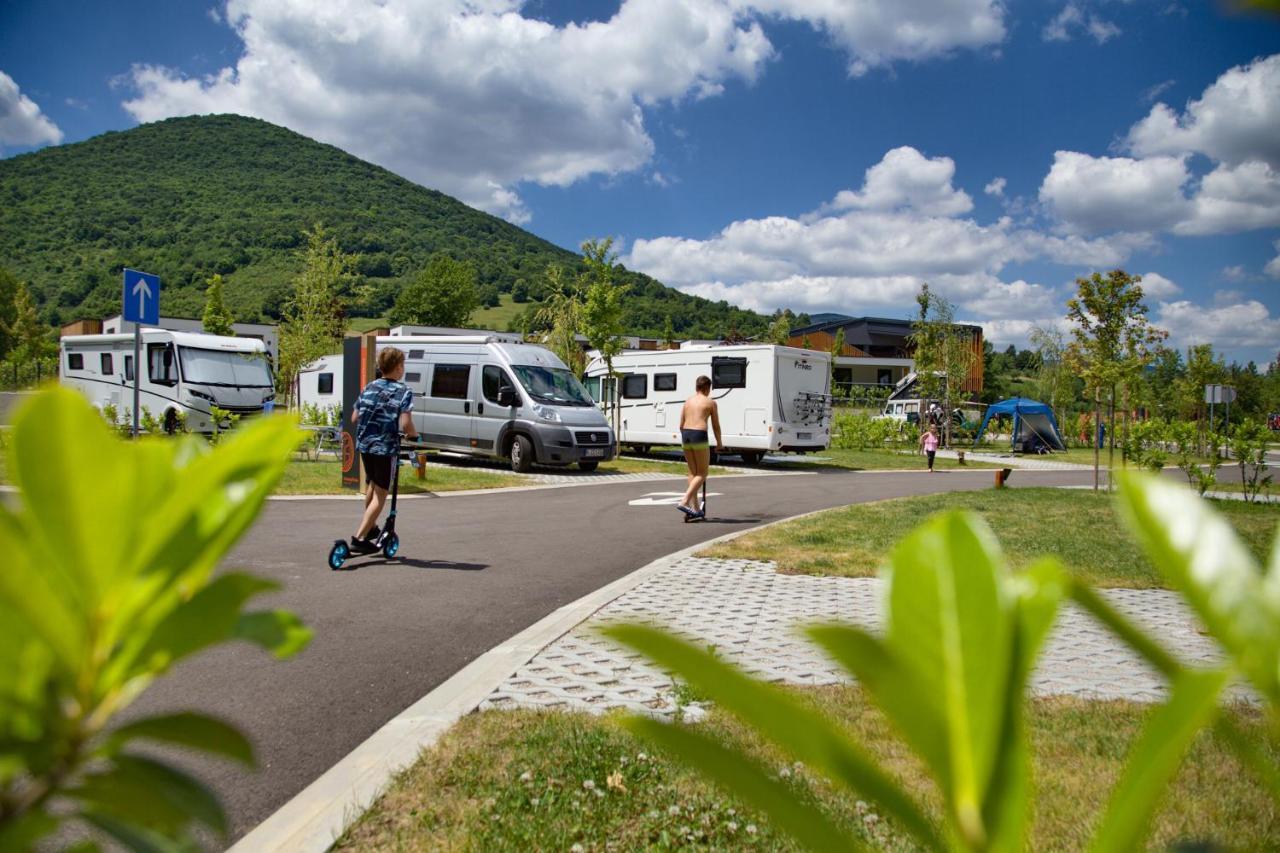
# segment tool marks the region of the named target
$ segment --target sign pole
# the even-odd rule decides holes
[[[136,440],[140,432],[140,389],[142,325],[159,326],[159,306],[161,282],[158,276],[126,268],[123,272],[122,312],[123,320],[134,324],[134,367],[133,390],[132,435]]]
[[[134,362],[132,422],[132,436],[136,439],[139,434],[140,419],[140,382],[141,364],[140,360],[141,350],[141,324],[134,323]]]

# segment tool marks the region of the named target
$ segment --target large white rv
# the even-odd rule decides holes
[[[830,383],[831,357],[828,353],[776,345],[750,344],[685,347],[678,350],[626,351],[613,358],[620,421],[619,442],[644,451],[653,445],[679,444],[679,421],[683,401],[694,392],[697,377],[704,374],[712,379],[712,398],[718,402],[725,452],[739,455],[748,464],[757,464],[768,451],[810,452],[827,449],[830,441],[831,411]],[[598,400],[612,396],[603,358],[594,358],[586,369],[587,387]]]
[[[507,460],[515,471],[526,471],[534,464],[563,467],[575,463],[583,470],[594,470],[600,462],[613,458],[616,452],[614,434],[585,388],[556,355],[542,346],[507,342],[493,336],[378,336],[377,350],[395,347],[406,353],[404,381],[414,393],[413,418],[424,444],[445,451]]]
[[[199,433],[214,430],[209,407],[214,406],[242,415],[254,415],[274,405],[274,380],[264,341],[251,338],[228,337],[148,328],[142,332],[142,370],[140,374],[140,407],[160,420],[167,430],[175,429],[179,413],[186,415],[188,429]],[[134,367],[134,334],[65,335],[60,342],[60,382],[83,392],[99,409],[112,405],[124,420],[132,420]]]

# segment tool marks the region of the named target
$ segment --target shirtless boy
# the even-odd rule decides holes
[[[704,518],[704,511],[695,504],[699,490],[707,478],[710,462],[710,448],[708,430],[708,421],[715,432],[717,452],[723,451],[723,438],[718,416],[718,407],[716,402],[710,398],[711,380],[706,376],[699,376],[694,387],[697,392],[685,401],[681,412],[680,425],[682,446],[689,470],[689,487],[677,509],[691,518]]]

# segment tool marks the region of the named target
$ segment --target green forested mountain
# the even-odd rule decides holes
[[[320,222],[347,252],[357,253],[369,296],[350,308],[354,316],[383,316],[398,292],[439,251],[475,263],[482,287],[508,292],[520,282],[536,299],[550,263],[576,271],[579,257],[510,224],[329,146],[260,120],[226,115],[172,119],[0,161],[0,263],[29,284],[48,323],[106,316],[119,310],[120,269],[127,266],[161,275],[166,315],[199,317],[207,280],[216,272],[224,277],[226,303],[238,320],[277,319],[299,261],[304,231]],[[681,294],[644,275],[627,273],[633,287],[627,299],[626,325],[634,333],[660,335],[669,316],[677,334],[702,337],[737,329],[748,334],[764,331],[766,319],[757,314]]]

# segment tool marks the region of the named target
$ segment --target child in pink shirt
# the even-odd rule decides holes
[[[939,442],[935,426],[930,425],[927,431],[921,435],[920,442],[921,447],[927,457],[928,465],[928,472],[934,473],[934,464],[936,452]]]

